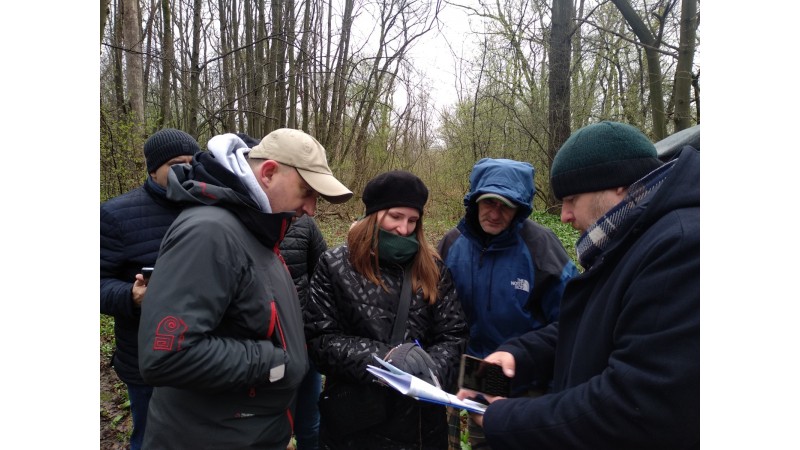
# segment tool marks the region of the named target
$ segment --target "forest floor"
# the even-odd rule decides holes
[[[132,426],[130,411],[127,401],[127,390],[125,385],[117,376],[110,363],[110,357],[101,351],[100,369],[100,450],[126,450],[130,447],[128,441]],[[466,428],[466,415],[462,415],[462,430]],[[461,448],[469,449],[468,444],[464,443]],[[101,336],[101,340],[107,340],[108,336]],[[109,343],[113,345],[113,340]]]
[[[128,449],[128,439],[132,426],[130,411],[127,398],[127,388],[117,376],[110,363],[110,356],[102,351],[104,345],[101,345],[100,370],[100,450],[119,450]],[[110,338],[101,334],[101,341]],[[112,341],[105,344],[113,346],[113,334]]]

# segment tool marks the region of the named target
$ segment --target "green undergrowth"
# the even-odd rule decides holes
[[[570,258],[575,259],[575,243],[579,236],[579,232],[573,229],[570,225],[562,223],[559,216],[538,211],[534,211],[530,217],[533,220],[552,230],[560,240]],[[344,243],[351,221],[342,219],[336,216],[323,215],[315,218],[330,249]],[[451,214],[443,213],[440,218],[433,212],[427,212],[424,221],[425,233],[430,243],[436,246],[446,232],[457,225],[460,218],[453,218]]]

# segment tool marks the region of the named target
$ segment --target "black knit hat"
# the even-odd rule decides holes
[[[159,167],[173,158],[185,155],[192,156],[201,150],[196,140],[186,132],[172,128],[166,128],[158,131],[149,137],[144,145],[144,153],[148,173],[156,171]]]
[[[615,122],[604,121],[581,128],[571,135],[558,151],[551,166],[550,179],[554,195],[559,199],[571,195],[599,191],[611,188],[628,186],[661,165],[654,144],[639,130],[631,125]]]
[[[363,192],[362,199],[366,207],[365,216],[378,211],[395,207],[409,207],[417,209],[421,216],[428,197],[428,190],[420,178],[407,171],[395,170],[380,174],[368,182]]]

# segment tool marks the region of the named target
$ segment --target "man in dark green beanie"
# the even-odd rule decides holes
[[[699,151],[687,145],[676,158],[662,165],[651,141],[638,129],[622,123],[602,122],[579,129],[562,145],[551,166],[551,183],[556,197],[563,201],[561,219],[582,232],[575,249],[585,272],[570,280],[563,294],[559,322],[507,341],[485,359],[501,365],[508,376],[515,376],[515,382],[534,380],[553,383],[549,394],[538,398],[492,398],[484,416],[472,415],[482,425],[490,447],[513,449],[548,448],[639,449],[644,448],[699,449],[700,297],[700,174]],[[468,397],[470,392],[460,391],[459,397]]]

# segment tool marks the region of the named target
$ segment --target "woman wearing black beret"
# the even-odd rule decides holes
[[[420,378],[454,393],[459,360],[468,336],[466,322],[448,269],[444,266],[435,249],[426,239],[423,229],[424,206],[428,198],[428,189],[418,177],[406,171],[390,171],[376,176],[367,185],[362,196],[366,214],[351,227],[345,244],[324,253],[312,278],[310,301],[305,313],[306,333],[311,359],[326,377],[326,386],[320,397],[320,444],[323,449],[399,449],[408,448],[447,449],[447,421],[444,407],[414,400],[379,384],[365,368],[379,357]],[[406,320],[402,319],[401,293],[406,273],[411,291]],[[399,334],[392,331],[399,310]]]

